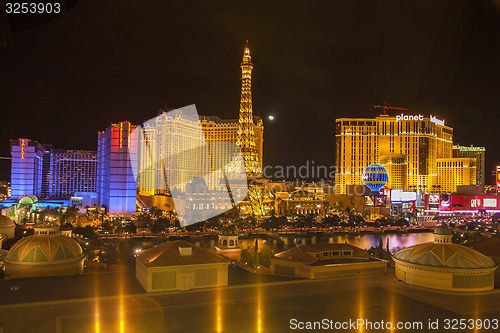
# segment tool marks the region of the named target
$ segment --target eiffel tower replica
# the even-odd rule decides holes
[[[243,58],[240,66],[242,71],[241,82],[241,91],[239,117],[237,135],[237,144],[243,156],[247,179],[251,181],[262,178],[262,171],[255,143],[255,138],[253,117],[251,75],[252,74],[253,64],[251,60],[251,56],[247,41],[244,49]]]
[[[251,210],[251,214],[258,218],[266,215],[265,202],[267,195],[267,191],[265,188],[262,169],[256,147],[255,140],[252,99],[252,93],[251,78],[253,66],[248,41],[246,41],[242,61],[240,65],[242,73],[241,80],[241,90],[240,105],[238,127],[236,144],[240,150],[243,158],[248,184],[248,188],[247,201]]]

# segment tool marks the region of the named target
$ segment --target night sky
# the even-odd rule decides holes
[[[19,31],[3,31],[0,52],[0,156],[10,156],[8,140],[24,137],[51,144],[56,148],[81,149],[96,149],[97,131],[105,129],[111,122],[126,120],[138,123],[155,116],[164,105],[175,108],[195,103],[199,114],[236,118],[239,110],[240,64],[245,40],[249,40],[254,65],[253,78],[254,113],[265,117],[264,165],[303,165],[307,159],[318,165],[334,165],[334,120],[338,117],[372,117],[379,113],[371,105],[384,103],[409,108],[412,114],[436,115],[454,128],[454,141],[463,145],[487,146],[487,174],[500,159],[498,124],[500,120],[500,0],[400,1],[249,1],[162,1],[82,0],[64,15],[40,25]],[[0,179],[10,179],[10,161],[0,161]],[[276,118],[272,122],[266,119],[271,113]],[[4,21],[0,28],[10,28]]]

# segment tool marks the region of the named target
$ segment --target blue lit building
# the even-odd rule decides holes
[[[123,121],[119,123],[113,123],[105,130],[98,133],[97,166],[97,191],[99,204],[106,207],[109,213],[116,214],[133,214],[136,210],[136,200],[137,190],[135,173],[137,169],[138,131],[134,130],[138,127],[127,121]]]
[[[24,138],[20,138],[17,140],[11,140],[11,155],[12,159],[11,166],[11,198],[18,199],[24,196],[34,195],[42,198],[47,196],[48,192],[48,184],[47,180],[49,176],[49,172],[46,161],[50,153],[50,146],[43,145],[36,141]]]
[[[39,199],[55,198],[62,199],[68,199],[76,194],[85,199],[86,204],[92,204],[92,197],[96,197],[97,155],[95,151],[53,149],[51,145],[41,144],[36,141],[24,138],[16,140],[11,140],[11,197],[14,202],[23,197],[35,195]]]

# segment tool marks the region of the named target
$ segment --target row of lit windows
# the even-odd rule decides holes
[[[315,254],[316,258],[325,258],[338,257],[343,256],[341,257],[349,256],[353,256],[353,251],[351,250],[336,250],[332,251],[326,251],[319,253],[317,253]]]

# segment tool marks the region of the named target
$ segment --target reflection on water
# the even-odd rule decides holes
[[[324,234],[301,236],[300,240],[302,244],[322,244],[347,243],[363,249],[368,249],[372,247],[377,247],[381,242],[384,249],[388,246],[391,252],[400,249],[422,243],[433,241],[433,234],[430,232],[427,233],[389,234],[369,234],[369,233],[357,235],[353,234]],[[272,247],[276,253],[277,252],[283,251],[295,246],[298,236],[294,235],[281,236],[275,235],[269,236],[261,236],[261,238],[239,238],[239,245],[242,249],[246,249],[255,246],[257,241],[259,249],[266,246]],[[197,239],[188,239],[197,246],[212,250],[215,250],[216,241],[215,238],[201,238]],[[144,246],[146,242],[137,241]],[[148,242],[150,248],[154,243]]]
[[[433,241],[433,233],[410,233],[408,234],[362,234],[358,236],[349,234],[319,235],[301,237],[302,244],[323,244],[327,243],[331,244],[338,243],[347,243],[364,249],[368,249],[373,246],[377,247],[381,241],[385,249],[389,241],[389,249],[403,248],[419,244]],[[277,251],[282,251],[290,248],[295,245],[295,236],[280,236],[280,237],[264,239],[258,239],[258,243],[259,247],[266,246],[270,246]],[[255,245],[255,239],[239,239],[240,246],[244,249]]]

